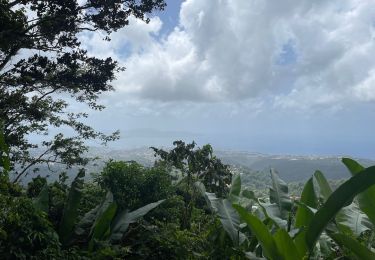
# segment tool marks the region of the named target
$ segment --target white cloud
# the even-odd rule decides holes
[[[114,83],[118,91],[115,96],[137,99],[147,99],[156,101],[229,102],[244,100],[261,102],[262,98],[272,100],[272,106],[284,108],[297,107],[307,109],[312,106],[326,106],[337,107],[341,102],[374,101],[375,47],[375,6],[372,0],[301,1],[293,0],[283,1],[239,0],[217,1],[186,0],[181,7],[179,25],[168,35],[162,36],[158,35],[162,26],[160,19],[156,17],[152,18],[149,25],[133,20],[130,26],[114,34],[110,43],[103,43],[99,35],[87,36],[84,42],[96,55],[117,57],[128,69]]]
[[[355,86],[354,91],[354,95],[358,98],[362,100],[369,101],[375,101],[375,69],[374,69],[370,71],[369,76],[364,79],[366,80],[364,80]]]

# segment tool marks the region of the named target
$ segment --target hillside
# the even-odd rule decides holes
[[[350,177],[349,173],[345,167],[341,162],[341,157],[329,157],[307,156],[276,155],[268,155],[256,153],[229,151],[217,151],[216,154],[227,164],[245,167],[255,171],[268,172],[270,168],[276,169],[279,173],[282,179],[288,182],[303,181],[309,178],[317,170],[324,172],[328,179],[332,179],[335,180]],[[367,159],[356,159],[366,166],[373,165],[375,162]]]
[[[282,179],[288,182],[304,181],[310,177],[317,170],[324,172],[327,178],[335,180],[350,177],[349,173],[341,161],[340,157],[299,156],[285,155],[271,155],[239,151],[215,150],[215,154],[225,163],[237,167],[242,167],[248,170],[268,173],[271,168],[277,169]],[[93,148],[89,151],[91,156],[97,156],[101,158],[98,162],[98,165],[102,165],[103,162],[111,159],[128,161],[133,160],[147,166],[151,166],[155,159],[152,150],[147,148],[142,148],[127,150],[113,150],[109,149],[105,150],[98,148]],[[367,159],[356,159],[366,166],[374,165],[375,162]]]
[[[283,180],[287,182],[301,182],[307,180],[316,170],[320,170],[326,175],[328,179],[337,180],[348,178],[349,174],[347,170],[341,162],[339,157],[296,156],[286,155],[271,155],[238,151],[219,150],[214,153],[225,163],[230,165],[238,171],[244,173],[244,175],[257,176],[254,180],[260,177],[263,180],[268,180],[270,167],[276,169]],[[152,150],[147,148],[140,148],[127,150],[125,149],[116,149],[91,147],[87,155],[90,157],[99,157],[96,161],[87,166],[88,173],[97,173],[102,169],[106,161],[110,160],[135,161],[146,166],[152,166],[155,160]],[[357,160],[366,166],[374,165],[375,162],[367,159],[359,159]],[[58,165],[52,165],[51,169],[56,173],[63,171]],[[67,170],[69,176],[74,175],[77,171],[75,168]],[[46,167],[40,167],[40,173],[49,172]],[[57,174],[50,173],[50,178],[53,179],[57,178]],[[87,178],[91,178],[91,174],[87,174]],[[32,173],[25,180],[30,179]],[[261,186],[265,185],[264,182]]]

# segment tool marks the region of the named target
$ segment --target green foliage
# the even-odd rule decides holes
[[[60,245],[57,234],[43,212],[36,209],[30,199],[22,197],[12,197],[0,195],[0,255],[2,259],[29,259],[33,257],[48,258],[52,258],[60,254]]]
[[[49,185],[49,211],[48,213],[50,221],[53,223],[54,227],[58,230],[62,216],[63,216],[64,207],[68,196],[69,188],[68,186],[63,183],[59,182],[55,182]]]
[[[359,208],[364,212],[365,212],[373,224],[374,226],[375,224],[375,186],[369,188],[368,189],[357,196]],[[343,158],[342,160],[343,162],[347,167],[353,176],[355,176],[365,169],[363,166],[362,166],[357,162],[351,159],[347,158]]]
[[[230,237],[233,242],[233,246],[239,246],[243,241],[243,235],[240,231],[240,218],[238,214],[232,206],[232,201],[237,199],[237,196],[239,196],[241,191],[241,181],[237,180],[241,178],[237,175],[234,179],[229,195],[229,199],[225,199],[219,198],[213,193],[206,192],[203,183],[197,182],[196,186],[204,197],[209,206],[219,219],[224,229]]]
[[[232,174],[229,169],[229,166],[222,163],[220,159],[213,155],[213,151],[211,146],[207,144],[201,148],[196,148],[195,141],[188,145],[181,141],[176,141],[172,144],[176,147],[167,152],[161,149],[150,147],[155,151],[155,156],[159,156],[161,158],[155,163],[158,165],[169,168],[171,171],[176,170],[181,179],[178,184],[177,190],[184,198],[185,206],[182,212],[181,227],[183,229],[190,229],[191,225],[191,220],[193,208],[195,207],[199,196],[194,185],[197,181],[203,182],[209,192],[214,193],[219,197],[224,197],[228,192],[227,186],[231,181]]]
[[[352,252],[359,258],[357,259],[368,260],[375,259],[375,253],[370,250],[360,243],[360,242],[353,238],[347,235],[343,234],[332,234],[331,236],[338,244],[347,248]]]
[[[306,183],[301,196],[300,203],[302,204],[303,202],[303,205],[298,206],[295,219],[295,227],[298,228],[305,226],[308,226],[311,221],[312,217],[313,219],[314,213],[307,207],[315,208],[313,209],[317,208],[317,201],[318,203],[314,189],[313,178],[310,178]]]
[[[79,216],[81,217],[101,203],[102,199],[105,197],[106,193],[107,192],[95,183],[89,182],[88,183],[84,183],[81,189],[82,191],[82,196],[80,201],[80,205],[78,208],[79,212]]]
[[[241,190],[241,179],[240,175],[237,174],[232,177],[232,181],[231,186],[229,193],[229,196],[234,198],[240,196]]]
[[[332,193],[332,189],[329,184],[322,172],[318,171],[317,170],[314,174],[314,177],[318,184],[318,186],[320,190],[319,194],[321,195],[321,199],[325,202],[329,197]]]
[[[127,209],[117,214],[116,218],[112,221],[111,227],[111,231],[110,240],[113,241],[120,241],[124,235],[130,224],[134,223],[135,222],[162,203],[165,200],[161,200],[156,202],[148,204],[131,212],[130,213]]]
[[[113,200],[113,196],[111,192],[107,192],[106,196],[102,199],[101,203],[96,206],[89,211],[80,219],[75,228],[75,232],[77,235],[81,235],[85,234],[87,236],[91,235],[94,229],[100,218],[104,213],[110,206],[110,205],[114,204]]]
[[[269,199],[264,197],[244,186],[240,175],[234,175],[226,191],[226,198],[219,197],[216,192],[207,192],[204,183],[193,173],[176,183],[169,172],[172,168],[168,161],[158,162],[154,167],[146,168],[134,162],[109,162],[93,183],[83,183],[84,171],[80,171],[69,186],[64,175],[57,181],[48,184],[42,177],[35,178],[17,195],[7,188],[0,195],[0,256],[5,259],[21,258],[29,259],[163,259],[265,259],[282,260],[347,258],[352,259],[374,259],[374,227],[370,217],[372,213],[372,189],[375,184],[375,166],[366,169],[351,159],[343,159],[354,176],[334,190],[321,172],[317,171],[304,185],[300,198],[289,196],[289,186],[280,179],[276,172],[271,170]],[[181,164],[175,162],[174,168],[183,165],[181,169],[191,171],[196,165],[189,168],[185,155],[189,147],[173,154]],[[11,187],[9,179],[3,187]],[[189,220],[189,229],[180,223],[186,224]]]
[[[59,231],[59,236],[62,243],[65,244],[68,242],[72,235],[73,230],[79,213],[80,199],[81,201],[82,194],[83,178],[85,174],[85,170],[81,169],[73,181],[71,186],[69,192],[66,202],[64,206],[63,214],[60,222]]]
[[[231,218],[237,220],[236,225],[241,228],[245,223],[251,232],[247,232],[237,227],[238,237],[245,235],[244,242],[237,250],[243,251],[248,258],[253,259],[260,257],[266,257],[270,259],[288,259],[319,258],[330,259],[342,256],[352,257],[356,256],[360,259],[372,259],[374,256],[372,251],[373,227],[365,214],[352,202],[355,196],[361,197],[368,192],[375,183],[374,167],[359,169],[353,177],[333,191],[322,173],[318,171],[306,182],[300,199],[295,202],[297,206],[296,214],[292,203],[288,195],[288,187],[275,173],[271,172],[272,185],[270,189],[270,198],[269,203],[256,198],[253,193],[238,191],[239,180],[233,181],[233,187],[234,193],[229,193],[228,197],[234,205],[228,204],[228,208],[236,208],[241,219]],[[197,182],[197,186],[210,206],[215,212],[219,220],[223,219],[217,208],[218,203],[223,201],[211,193],[205,192],[203,184]],[[255,201],[259,207],[246,208],[240,205],[244,201],[240,199],[245,195],[251,200]],[[233,242],[237,241],[231,234],[231,230],[226,227],[228,223],[222,221],[222,226]],[[226,253],[234,257],[236,251],[226,251]],[[365,241],[368,247],[364,245]],[[286,226],[283,221],[287,222]],[[333,239],[329,239],[327,235]]]
[[[32,198],[38,196],[44,187],[46,186],[47,182],[46,178],[44,178],[39,175],[38,176],[32,179],[27,185],[27,190],[26,192],[28,197]]]
[[[188,188],[197,181],[201,181],[205,185],[208,192],[216,193],[220,197],[225,196],[228,191],[227,187],[231,182],[231,178],[232,174],[229,170],[229,166],[222,163],[220,159],[213,155],[213,149],[209,144],[205,145],[201,148],[195,148],[196,144],[194,142],[187,144],[181,141],[176,141],[172,144],[176,147],[168,152],[158,148],[150,147],[155,151],[155,156],[159,156],[160,160],[156,163],[165,164],[174,167],[179,170],[182,176],[186,177]]]
[[[3,123],[0,117],[0,194],[11,195],[19,196],[21,194],[22,190],[22,189],[19,185],[12,183],[9,182],[9,173],[11,169],[11,164],[9,154],[9,148],[5,141],[5,138],[3,132]]]
[[[102,59],[88,54],[78,38],[82,33],[90,31],[99,31],[106,40],[110,40],[109,34],[128,25],[131,16],[147,22],[151,20],[147,16],[155,10],[162,10],[165,6],[164,0],[145,0],[83,1],[71,0],[57,1],[53,0],[35,1],[1,0],[0,5],[0,15],[1,19],[0,38],[0,117],[3,121],[5,141],[11,149],[10,162],[19,164],[12,170],[14,181],[18,180],[41,164],[60,163],[68,166],[85,164],[89,161],[82,153],[88,150],[84,140],[95,139],[105,142],[118,138],[118,132],[107,135],[84,123],[87,113],[83,112],[72,113],[69,104],[82,103],[95,110],[103,110],[103,106],[97,103],[99,96],[103,93],[114,90],[110,82],[115,79],[115,73],[124,70],[110,57]],[[68,128],[75,134],[65,137],[61,132],[51,138],[45,137],[42,144],[32,141],[28,134],[46,135],[52,127],[58,130],[63,127]],[[20,51],[31,54],[20,59],[18,57]],[[37,154],[30,153],[30,148],[40,148]]]
[[[277,249],[280,253],[283,259],[292,260],[292,259],[296,260],[301,259],[304,255],[300,255],[296,245],[286,230],[282,229],[278,229],[274,236],[273,237],[277,247]]]
[[[216,248],[216,245],[206,238],[209,236],[208,227],[203,225],[192,225],[191,230],[181,230],[179,225],[175,223],[166,223],[160,222],[155,225],[150,226],[146,223],[142,223],[136,228],[130,230],[130,233],[125,242],[129,251],[125,259],[221,259],[219,258],[214,258],[212,251]]]
[[[49,209],[49,195],[48,186],[49,185],[45,184],[37,197],[33,199],[33,204],[35,208],[46,213],[48,213]]]
[[[50,184],[45,184],[37,196],[32,199],[23,196],[18,198],[1,195],[0,206],[5,210],[0,212],[0,225],[6,228],[0,228],[0,256],[6,259],[15,257],[20,258],[39,257],[43,259],[59,257],[72,259],[88,257],[98,259],[102,257],[122,257],[127,252],[113,244],[120,243],[130,224],[134,223],[160,204],[163,200],[148,204],[134,211],[127,209],[119,210],[111,192],[108,192],[106,197],[101,204],[89,211],[79,220],[81,201],[83,197],[92,196],[92,194],[83,194],[86,190],[93,191],[92,185],[89,189],[84,189],[83,177],[85,172],[82,169],[69,187],[64,182],[64,177],[58,182]],[[61,216],[51,215],[50,211],[55,209],[52,205],[56,206],[55,197],[59,202]],[[61,245],[69,245],[69,251],[61,249]],[[78,245],[81,249],[77,251],[71,245]],[[38,186],[35,184],[30,184],[28,188]],[[33,183],[40,183],[40,177]],[[11,239],[19,241],[15,244]],[[99,194],[94,189],[94,194]],[[51,222],[47,218],[52,217]]]
[[[3,122],[0,117],[0,176],[3,181],[8,180],[8,174],[11,168],[11,166],[9,154],[9,148],[5,140]]]
[[[146,220],[152,223],[156,221],[162,222],[165,223],[173,223],[180,224],[180,220],[183,219],[181,215],[184,208],[184,201],[182,197],[178,195],[173,195],[168,198],[161,204],[151,212],[145,216],[145,220]]]
[[[282,259],[274,239],[268,229],[266,225],[258,218],[250,213],[247,212],[247,210],[237,205],[233,205],[238,212],[241,217],[249,227],[254,235],[258,240],[262,247],[262,251],[263,251],[265,256],[271,259]]]
[[[96,180],[103,189],[106,189],[111,191],[120,208],[133,210],[149,203],[166,198],[172,193],[171,177],[165,169],[161,167],[146,168],[135,162],[111,161],[107,163],[102,172],[96,179]]]
[[[270,201],[271,203],[275,203],[278,207],[280,214],[281,219],[286,219],[291,209],[292,205],[291,199],[289,198],[288,193],[288,187],[286,183],[280,179],[277,173],[272,169],[271,170],[271,174],[272,186],[270,189]]]
[[[117,208],[117,202],[113,202],[108,205],[108,207],[100,214],[99,214],[94,223],[91,230],[91,238],[89,244],[89,248],[88,246],[89,251],[92,251],[94,247],[94,242],[104,240],[110,235],[111,229],[110,230],[111,223],[116,214]]]
[[[324,204],[317,212],[314,216],[307,230],[306,237],[306,242],[310,250],[314,248],[316,241],[325,228],[338,211],[342,208],[358,194],[364,191],[370,187],[375,184],[375,165],[374,167],[370,167],[360,172],[353,177],[347,181],[342,185],[334,192],[331,195]]]

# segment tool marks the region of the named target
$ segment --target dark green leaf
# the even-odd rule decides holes
[[[292,204],[291,200],[288,195],[288,187],[286,183],[282,180],[279,177],[276,171],[272,169],[271,170],[272,187],[270,189],[270,203],[274,203],[278,206],[281,216],[282,219],[287,219],[290,209],[291,211]]]
[[[195,186],[204,198],[205,199],[207,204],[213,212],[217,212],[217,210],[215,202],[219,200],[214,193],[212,193],[206,192],[206,191],[205,187],[203,183],[198,181],[199,182],[195,182]]]
[[[296,236],[294,238],[294,242],[298,251],[299,251],[299,254],[303,256],[304,254],[305,256],[308,251],[308,248],[306,242],[306,230],[300,230]]]
[[[240,218],[238,214],[234,208],[232,207],[232,203],[227,199],[222,200],[222,199],[213,202],[214,206],[217,210],[216,214],[217,214],[222,225],[225,230],[231,238],[234,244],[237,245],[241,244],[244,240],[244,236],[240,231]]]
[[[359,207],[369,218],[371,222],[375,225],[375,186],[373,186],[368,189],[357,196]],[[357,162],[351,159],[347,158],[343,158],[342,161],[346,166],[349,170],[353,176],[364,170],[364,167],[362,166]]]
[[[307,230],[306,237],[306,242],[310,251],[313,249],[318,238],[324,229],[341,208],[344,207],[347,202],[353,199],[353,197],[369,188],[370,187],[375,184],[375,166],[366,169],[360,172],[350,179],[344,183],[336,190],[332,194],[328,199],[324,205],[318,210],[311,222]]]
[[[49,191],[48,184],[45,184],[39,194],[33,201],[33,203],[34,207],[38,209],[47,213],[48,213],[49,209]]]
[[[89,251],[93,251],[95,241],[98,241],[106,239],[110,234],[110,229],[111,223],[116,213],[117,209],[117,203],[113,201],[107,208],[104,212],[100,215],[95,223],[92,234],[91,239],[89,243]]]
[[[319,171],[316,171],[314,174],[315,180],[317,181],[319,188],[321,197],[322,197],[325,202],[332,193],[332,189],[330,186],[323,173]]]
[[[97,206],[85,214],[83,217],[76,226],[75,231],[76,235],[81,235],[85,233],[88,229],[89,231],[88,233],[91,235],[95,225],[98,219],[108,207],[112,204],[113,200],[113,195],[111,192],[107,192],[106,196],[102,202]]]
[[[280,218],[282,217],[279,209],[278,205],[269,203],[261,203],[259,202],[258,204],[262,210],[262,211],[266,218],[269,218],[277,227],[282,228],[287,228],[287,220]]]
[[[232,181],[229,195],[239,196],[241,191],[241,179],[240,174],[237,174],[232,177]]]
[[[274,236],[274,240],[279,251],[283,258],[283,259],[288,260],[299,260],[302,258],[299,254],[299,251],[298,251],[294,242],[289,235],[284,229],[278,229]]]
[[[113,241],[117,241],[121,240],[121,239],[128,228],[130,224],[135,222],[139,219],[143,217],[145,215],[150,211],[155,208],[163,202],[165,200],[159,200],[161,201],[154,202],[140,208],[134,211],[130,212],[127,211],[129,210],[124,210],[120,213],[117,215],[112,224],[110,239]]]
[[[246,189],[242,191],[241,195],[246,198],[249,199],[253,200],[257,200],[257,199],[254,192],[250,190]]]
[[[67,200],[65,204],[62,218],[59,227],[59,233],[60,239],[63,244],[67,243],[71,237],[77,218],[79,212],[78,211],[79,206],[82,195],[82,188],[84,183],[83,178],[85,174],[84,170],[80,170],[76,177],[72,183],[69,192]]]
[[[282,259],[274,239],[268,229],[263,222],[240,206],[238,205],[233,205],[239,214],[242,220],[244,220],[253,233],[256,237],[261,245],[265,256],[270,259],[277,260]]]
[[[357,259],[366,260],[371,260],[375,259],[375,253],[371,251],[355,239],[351,238],[351,237],[344,234],[340,234],[336,233],[338,234],[332,234],[330,235],[334,240],[336,243],[347,248],[359,258]]]
[[[316,195],[314,189],[313,179],[311,177],[306,183],[302,192],[300,202],[307,206],[314,208],[318,207],[317,206],[317,200]],[[314,213],[310,210],[307,208],[301,205],[299,205],[296,214],[295,223],[295,227],[300,228],[300,227],[309,225],[310,222],[314,215]]]

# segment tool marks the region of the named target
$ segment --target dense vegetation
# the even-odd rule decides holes
[[[52,258],[65,259],[219,259],[335,259],[339,258],[362,259],[373,259],[375,207],[375,167],[364,168],[352,159],[342,159],[353,176],[334,191],[321,172],[316,171],[306,183],[300,196],[289,196],[288,185],[280,179],[275,171],[271,170],[269,196],[242,184],[241,175],[247,184],[252,182],[243,174],[234,174],[213,155],[211,146],[207,145],[198,149],[194,143],[175,142],[175,148],[169,151],[153,148],[158,159],[153,167],[145,167],[135,162],[109,161],[101,172],[96,174],[92,182],[84,183],[85,170],[81,169],[73,181],[68,185],[66,175],[61,174],[59,180],[49,183],[45,178],[37,177],[23,187],[9,181],[10,162],[7,147],[1,135],[1,169],[0,254],[3,259],[48,259]]]
[[[351,178],[332,188],[322,172],[316,171],[306,183],[285,184],[273,169],[268,180],[260,171],[248,176],[245,169],[233,169],[215,156],[209,144],[200,148],[194,143],[174,142],[174,148],[168,151],[152,147],[157,160],[153,166],[146,167],[134,161],[108,161],[103,170],[96,173],[90,182],[84,182],[88,160],[83,155],[87,148],[85,140],[96,139],[106,142],[117,138],[117,132],[107,135],[96,130],[82,122],[87,113],[73,113],[68,108],[72,102],[84,103],[96,111],[104,108],[97,102],[101,93],[112,90],[110,83],[121,68],[111,58],[103,59],[89,56],[79,41],[78,35],[84,32],[101,31],[107,41],[110,33],[128,25],[130,16],[147,21],[147,14],[165,7],[164,0],[59,1],[0,0],[0,259],[247,259],[375,259],[374,246],[375,202],[375,166],[366,168],[346,157],[342,161],[352,174]],[[35,174],[41,164],[48,167],[52,163],[59,163],[78,170],[73,181],[63,172],[53,181]],[[50,137],[50,129],[67,127],[74,133],[69,136],[59,133]],[[41,144],[31,142],[30,133],[46,136]],[[34,173],[32,180],[21,185],[21,177]],[[40,154],[30,153],[37,148],[42,149]],[[21,49],[26,58],[19,58]]]

